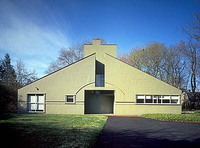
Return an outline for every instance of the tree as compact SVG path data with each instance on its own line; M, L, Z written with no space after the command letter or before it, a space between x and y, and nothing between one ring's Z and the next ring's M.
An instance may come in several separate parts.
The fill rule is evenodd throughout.
M120 59L137 68L155 77L172 85L176 87L177 87L181 88L185 86L185 78L186 80L185 71L185 60L180 53L179 46L177 45L168 48L163 44L158 42L154 42L146 45L146 47L137 49L133 49L130 53L120 58Z
M4 59L0 61L0 79L1 81L6 83L10 85L16 85L16 74L14 69L12 65L11 64L11 60L9 54L5 54L5 55Z
M188 67L188 71L190 74L190 83L192 92L195 92L197 89L198 82L200 81L200 45L200 14L198 14L198 13L194 15L194 18L191 24L183 29L183 32L187 35L188 39L186 42L182 42L182 51L188 59L189 66Z
M156 42L152 42L154 43L149 43L145 48L133 49L131 51L128 55L128 57L123 56L121 59L120 57L120 59L137 68L151 75L156 77L160 77L160 69L162 62L165 51L166 48L164 44Z
M47 74L51 73L60 69L66 66L79 60L83 58L84 46L84 44L91 44L92 41L91 40L87 40L85 41L81 44L80 44L66 48L61 48L60 52L59 50L59 55L57 59L57 60L54 61L50 63L50 64L47 70L46 71ZM94 38L100 40L101 40L102 45L103 44L107 42L104 39L100 38Z
M5 112L16 111L17 107L17 94L16 83L17 85L16 78L16 74L14 69L12 65L11 64L11 59L9 55L10 54L5 54L4 59L0 61L0 113L3 112Z
M20 60L19 59L16 63L16 68L15 66L16 72L16 77L17 75L16 79L18 83L18 87L20 87L28 84L36 80L37 79L37 75L35 71L35 70L30 71L29 69L28 71L24 63Z
M5 54L5 55L4 59L0 61L0 113L3 112L16 112L17 108L17 89L22 86L27 84L37 79L35 71L28 71L25 66L21 60L17 61L15 69L13 67L11 64L11 59L9 55L10 54Z
M17 90L15 86L9 85L7 83L3 82L0 81L0 113L15 112L17 111Z
M79 45L75 46L67 48L63 48L59 51L59 55L56 61L51 62L46 72L48 74L58 70L72 63L74 63L74 62L83 58L83 45Z
M199 76L200 68L198 64L199 64L200 56L198 49L198 44L193 42L191 40L186 42L182 41L180 43L180 47L181 51L187 59L187 72L188 72L190 76L189 75L190 79L190 85L192 92L195 92L197 88L197 79L199 79Z
M191 23L187 26L182 29L185 34L191 39L198 41L200 41L200 14L198 13L197 12L194 16L193 21L191 21Z
M163 61L163 65L161 65L162 73L162 80L176 87L181 88L187 88L187 84L188 76L186 72L186 59L180 51L181 51L180 46L179 48L179 43L175 45L168 48L165 54Z

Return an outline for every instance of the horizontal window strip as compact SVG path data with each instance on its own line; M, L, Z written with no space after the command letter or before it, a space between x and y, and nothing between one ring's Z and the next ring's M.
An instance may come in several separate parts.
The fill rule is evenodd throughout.
M46 100L46 102L65 102L65 100Z
M136 102L131 102L121 101L117 101L114 103L134 103Z
M136 104L180 104L180 95L147 95L139 94L141 95L136 95Z

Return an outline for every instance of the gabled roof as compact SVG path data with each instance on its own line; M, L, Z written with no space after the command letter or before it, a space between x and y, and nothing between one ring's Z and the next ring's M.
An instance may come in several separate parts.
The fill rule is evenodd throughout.
M180 90L180 89L172 85L167 83L168 82L164 82L164 81L157 78L139 69L135 67L134 67L131 65L123 61L122 61L115 57L107 53L104 53L107 55L125 64L131 67L132 68L133 68L145 74L150 76L151 77L156 79L170 86ZM181 91L182 91L182 90L181 89Z
M60 71L72 65L74 65L74 64L79 62L92 56L96 54L94 53L89 55L88 56L81 59L75 62L63 67L64 68L59 69L55 71L40 78L26 85L25 85L22 87L20 89L33 83L40 80L53 74L58 72L59 71Z

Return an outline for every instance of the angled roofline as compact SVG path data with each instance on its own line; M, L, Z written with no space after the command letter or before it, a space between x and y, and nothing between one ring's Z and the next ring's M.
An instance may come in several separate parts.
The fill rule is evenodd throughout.
M31 84L44 78L57 72L70 66L83 60L90 57L91 56L95 55L97 53L93 53L83 58L72 63L68 65L63 67L63 68L57 70L42 77L28 84L27 84L17 90L21 90L20 89L25 87Z
M181 90L182 93L182 90L172 85L167 83L168 82L164 82L164 81L157 78L139 69L135 67L134 67L131 65L123 61L122 61L115 57L107 53L104 53L111 57L127 65L131 66L131 67L136 69L154 78L164 83L177 89Z

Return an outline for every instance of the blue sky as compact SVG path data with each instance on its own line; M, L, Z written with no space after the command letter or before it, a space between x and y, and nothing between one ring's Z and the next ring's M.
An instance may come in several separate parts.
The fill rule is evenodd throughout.
M168 45L172 45L178 42L185 39L185 35L181 31L181 27L185 26L191 22L194 13L200 11L200 1L196 0L0 0L0 58L3 58L5 53L9 53L12 59L13 66L15 64L16 60L21 59L29 69L35 69L37 72L39 77L43 76L50 62L56 59L59 51L61 47L67 47L75 45L89 39L100 37L106 39L107 43L118 44L118 55L128 51L133 47L138 46L144 46L147 42L156 41L162 42Z

